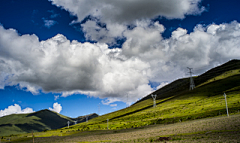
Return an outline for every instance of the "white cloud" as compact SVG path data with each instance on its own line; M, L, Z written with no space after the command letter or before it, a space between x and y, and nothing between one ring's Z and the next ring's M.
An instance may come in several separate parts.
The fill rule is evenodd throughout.
M1 73L0 80L0 84L2 88L8 85L18 85L22 88L26 87L27 91L37 94L40 90L47 92L61 93L65 97L70 95L79 93L101 98L107 98L102 104L110 104L116 101L122 101L127 102L127 94L128 96L128 102L133 102L154 90L148 85L149 81L161 83L164 82L169 82L175 79L186 75L186 67L191 67L198 70L195 74L203 73L207 67L212 67L232 59L240 58L240 27L238 22L217 25L213 24L206 27L198 26L189 35L185 29L179 28L172 33L172 37L168 39L163 39L161 33L165 30L162 24L145 21L138 21L135 28L122 32L127 39L121 48L109 49L107 44L100 43L80 43L76 41L70 41L64 36L60 34L45 41L40 41L36 35L24 35L20 36L15 30L11 29L6 30L0 25L0 69Z
M0 67L1 71L13 75L3 82L8 85L15 85L19 84L21 88L26 87L28 91L30 91L35 94L41 90L48 92L63 93L63 97L69 95L76 93L83 93L102 98L109 97L113 97L120 98L123 92L137 91L135 93L140 95L135 95L134 100L145 95L145 94L137 92L141 86L148 87L149 91L151 89L148 83L147 75L141 74L149 68L149 64L140 60L138 57L127 58L121 54L122 50L120 49L108 49L107 44L102 44L80 43L76 41L71 42L62 35L59 34L52 38L45 41L38 41L38 37L34 35L27 35L19 36L15 30L6 30L1 26L0 43L1 49L0 58L3 62ZM9 56L5 56L7 52Z
M95 20L89 20L80 26L84 27L83 28L83 32L85 32L85 36L88 40L97 41L102 43L115 44L115 38L123 38L123 33L126 29L127 31L127 26L125 25L114 23L116 24L110 23L106 25L106 28L104 28L100 27L102 26L97 25L97 21Z
M161 34L164 30L164 29L163 25L162 25L157 22L155 22L152 26L148 27L145 26L145 21L141 22L140 21L139 23L140 26L135 27L133 30L129 30L125 32L124 31L124 35L127 39L125 43L124 43L122 47L123 49L123 53L128 56L137 56L142 53L146 53L148 51L152 51L158 47L159 42L161 42L163 38L162 38ZM154 54L160 54L162 54L158 52ZM142 23L144 24L142 25L141 23ZM147 25L149 24L148 22ZM160 56L162 55L158 55Z
M5 85L3 84L6 82L6 78L9 76L8 73L6 73L2 71L0 73L0 89L4 89ZM0 60L0 63L3 64L4 64L4 61L2 60Z
M49 28L58 23L57 22L57 21L45 19L43 19L44 25L45 27Z
M182 36L187 34L187 30L186 29L178 28L178 29L172 32L172 38L177 39L178 39Z
M21 106L17 105L19 104L16 104L8 106L8 108L3 109L5 110L0 110L0 117L12 114L23 114L30 113L34 112L33 109L28 107L24 109L21 109Z
M54 95L54 100L55 100L59 99L59 95Z
M92 18L88 19L88 21L81 25L85 34L86 38L92 40L111 45L116 44L116 38L123 38L123 32L128 30L126 25L134 25L139 26L137 21L150 21L150 19L157 18L158 16L165 17L169 19L183 19L187 15L197 15L202 13L206 9L200 6L200 2L203 0L153 0L149 1L143 0L116 0L112 1L106 0L78 0L80 1L72 0L67 1L63 0L49 0L55 5L64 9L68 11L73 15L77 16L78 20L71 23L81 22L85 18L90 15ZM105 25L105 27L99 26L99 22Z
M110 104L111 107L116 107L118 105L116 104Z
M48 107L50 108L49 109L55 112L60 113L62 111L62 107L60 103L59 105L57 101L56 103L53 104L53 108Z
M156 0L147 1L145 0L116 0L112 1L106 0L83 0L79 1L71 0L66 1L64 0L49 0L54 4L67 10L78 17L78 21L82 20L89 15L101 18L103 22L107 22L111 21L114 23L131 23L137 20L151 19L157 16L161 16L172 19L173 18L179 18L181 19L185 17L185 15L194 15L202 13L205 10L204 7L199 7L198 4L202 1L200 0Z
M109 99L108 97L108 99L104 101L104 100L101 101L103 105L108 105L117 101L121 101L119 99L110 97Z
M61 15L54 12L56 11L52 10L48 10L49 13L51 13L50 18L62 17L61 16Z

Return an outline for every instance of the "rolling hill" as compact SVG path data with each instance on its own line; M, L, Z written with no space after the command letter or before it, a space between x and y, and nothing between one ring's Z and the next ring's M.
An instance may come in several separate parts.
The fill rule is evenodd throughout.
M135 104L139 102L143 101L147 99L152 99L151 94L155 94L157 95L157 99L163 99L177 94L180 95L189 91L189 78L185 78L183 79L179 79L161 88L146 96L140 100L135 103ZM240 71L240 60L235 60L235 59L221 65L211 69L197 77L194 77L194 81L195 85L196 86L200 85L206 82L211 79L213 79L224 73L227 74L228 70L230 72L239 69ZM234 86L236 85L231 85Z
M81 116L77 118L73 118L67 117L58 113L46 109L40 111L28 114L14 114L6 116L0 118L0 136L12 135L17 134L34 132L38 132L43 131L65 127L67 126L67 121L70 121L70 125L72 125L75 123L72 121L78 121L78 123L85 122L86 119L85 116ZM89 115L89 120L93 118L99 116L96 114L91 114Z

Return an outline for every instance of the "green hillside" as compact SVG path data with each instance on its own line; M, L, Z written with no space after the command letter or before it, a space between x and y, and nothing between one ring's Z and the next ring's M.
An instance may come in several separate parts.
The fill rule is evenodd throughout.
M127 108L91 119L89 122L85 122L70 126L69 128L65 127L60 129L52 130L45 132L34 133L36 137L59 136L67 136L76 134L83 131L109 130L116 130L134 128L142 128L146 126L158 124L170 124L187 121L218 116L226 116L226 107L223 93L227 94L228 105L230 116L234 114L239 114L240 106L240 60L232 60L220 66L216 67L197 77L193 77L196 87L194 90L189 91L189 78L179 79L152 93L157 95L157 107L153 108L153 102L150 96L150 94L145 97L131 106ZM15 137L18 138L30 137L32 134L24 134ZM107 123L107 119L109 119L108 125Z
M14 114L6 116L0 118L0 136L4 136L13 134L26 133L33 132L31 131L37 132L41 131L46 130L61 128L67 125L67 121L69 120L72 121L72 119L68 117L64 116L46 109L47 110L43 110L36 112L28 114Z
M222 65L211 69L197 77L194 77L194 82L196 86L200 85L206 82L211 79L215 81L215 77L219 77L218 76L223 74L227 76L227 75L232 76L231 72L238 70L240 70L240 60L232 60ZM137 102L136 103L140 102L147 99L152 99L151 94L155 94L157 95L157 99L164 99L164 98L179 94L188 92L189 90L189 78L184 78L186 79L179 79L165 86L158 90L157 90L143 98Z
M6 116L0 118L0 136L3 136L12 135L24 133L37 132L60 128L68 126L67 125L67 121L70 121L70 125L72 125L75 123L72 121L78 121L78 123L85 122L86 120L85 116L81 116L77 118L70 118L52 111L51 111L47 109L28 114L14 114ZM89 120L98 116L97 114L92 114L88 115L89 116Z

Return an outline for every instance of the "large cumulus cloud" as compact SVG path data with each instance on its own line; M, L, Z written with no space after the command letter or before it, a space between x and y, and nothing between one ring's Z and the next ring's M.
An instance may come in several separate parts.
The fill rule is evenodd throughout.
M116 44L115 38L123 38L123 32L127 30L128 25L137 25L138 21L149 20L160 16L170 19L183 19L187 15L197 15L202 13L206 9L200 6L201 0L153 0L148 1L144 0L115 0L111 1L107 0L67 0L69 1L61 0L49 0L53 4L58 6L68 11L73 15L77 16L77 20L72 23L80 22L89 16L93 18L88 18L86 22L81 25L87 39L110 44ZM104 25L106 26L101 26L101 24Z
M185 17L185 15L194 15L202 13L204 11L204 7L200 7L199 4L201 0L157 0L145 1L147 0L116 0L112 1L106 0L67 0L69 1L61 0L49 0L54 4L63 8L69 11L78 17L78 21L82 21L86 17L90 15L101 18L103 22L107 22L120 23L131 23L137 20L141 20L145 19L154 18L160 16L166 17L170 19L175 18L179 18L181 19Z
M21 88L25 88L35 94L36 94L41 90L44 92L48 92L63 93L63 96L67 96L76 93L88 94L92 96L97 96L102 98L107 97L118 98L122 95L128 92L133 92L132 94L136 95L135 99L145 95L138 92L142 89L148 92L152 90L148 84L148 79L146 74L144 74L150 65L136 57L127 58L121 54L122 50L120 49L108 49L107 44L102 44L80 43L76 41L68 41L65 36L59 34L52 38L45 41L39 41L37 35L18 35L17 31L10 29L6 30L1 25L0 30L0 70L4 80L1 80L1 85L15 85L19 84Z

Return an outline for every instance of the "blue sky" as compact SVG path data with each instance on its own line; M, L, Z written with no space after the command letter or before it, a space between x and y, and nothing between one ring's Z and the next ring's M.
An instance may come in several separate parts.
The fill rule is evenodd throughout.
M193 67L194 74L198 75L215 66L226 62L230 59L239 59L240 53L240 31L239 2L235 0L230 1L224 0L184 0L180 2L176 0L154 1L147 2L142 0L136 1L123 0L119 1L93 0L69 1L61 0L1 0L0 6L0 116L16 113L27 113L44 109L50 109L70 117L75 117L92 113L98 113L98 106L100 106L100 115L121 109L176 79L188 76L186 67Z

